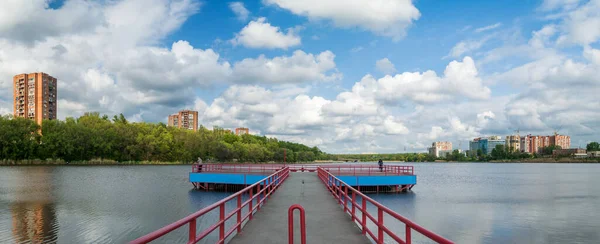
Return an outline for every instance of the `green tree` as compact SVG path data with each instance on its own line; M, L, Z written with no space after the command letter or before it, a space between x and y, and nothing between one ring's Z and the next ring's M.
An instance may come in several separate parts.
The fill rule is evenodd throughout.
M557 145L550 145L552 146L543 147L541 151L542 151L542 154L547 155L551 155L553 154L553 150L560 149L561 149L561 147Z
M600 144L597 142L591 142L589 143L588 143L586 147L587 151L600 151Z
M507 155L507 153L504 145L496 145L495 148L492 149L491 155L492 159L497 159L495 160L502 159L506 159Z

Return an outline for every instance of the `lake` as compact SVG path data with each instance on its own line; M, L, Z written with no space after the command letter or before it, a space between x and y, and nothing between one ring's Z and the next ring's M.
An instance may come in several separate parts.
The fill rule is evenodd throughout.
M393 194L370 194L371 197L419 224L457 243L600 243L600 164L527 164L453 163L416 163L403 165L414 165L419 181L411 193ZM192 186L187 180L191 166L19 166L15 167L0 167L0 243L124 243L162 227L225 197L229 193L193 191ZM182 230L168 235L161 243L180 243L186 240L187 232ZM398 225L397 229L403 229L403 225Z

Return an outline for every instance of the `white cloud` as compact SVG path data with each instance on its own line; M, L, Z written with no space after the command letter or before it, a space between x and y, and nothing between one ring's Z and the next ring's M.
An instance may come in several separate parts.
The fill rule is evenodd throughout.
M376 67L379 72L386 74L390 74L396 72L396 69L393 63L387 58L382 58L384 59L377 60L376 63Z
M325 51L317 55L309 54L297 49L291 56L282 56L269 59L262 55L255 59L246 58L234 64L232 81L239 83L256 83L258 82L276 84L327 81L336 80L342 77L335 69L336 65L334 61L335 55L329 51Z
M358 47L353 47L350 51L354 53L362 51L364 48L361 46L356 46Z
M591 48L590 47L586 47L584 50L584 57L590 61L590 62L600 66L600 50Z
M102 13L98 9L99 5L89 1L66 1L63 7L57 10L49 9L47 0L31 0L27 1L17 0L8 0L3 2L0 11L0 38L6 38L10 40L32 44L36 41L42 41L49 37L88 32L102 24Z
M555 26L553 25L546 25L542 29L533 32L533 35L529 42L529 44L531 47L539 49L539 48L543 48L550 44L550 38L555 35L557 31Z
M479 99L488 99L491 94L491 90L482 84L482 80L478 77L478 73L473 59L469 57L465 57L462 62L457 61L453 61L449 63L444 72L444 77L439 77L435 72L430 70L422 73L414 72L415 73L406 72L392 76L386 76L376 81L378 85L376 91L377 97L388 102L397 102L406 99L416 103L432 103L460 98ZM361 82L375 82L374 78L370 76L365 76Z
M245 7L243 3L241 2L230 2L229 4L229 8L234 12L237 17L237 19L241 21L245 21L247 20L250 13Z
M466 54L468 54L478 50L491 39L498 37L497 33L493 33L485 36L477 40L465 40L461 41L454 46L450 51L448 55L442 58L443 59L449 58L450 57L455 58L459 58Z
M266 18L261 17L256 20L252 21L239 32L231 41L233 45L242 45L249 48L286 49L290 47L301 45L301 38L295 33L293 29L288 29L287 35L281 32L280 28L275 26L271 26L271 24L266 22Z
M407 28L416 20L420 17L420 12L413 4L411 0L357 0L353 1L337 0L322 1L318 0L296 1L298 0L264 0L268 4L275 5L288 10L297 15L307 16L310 20L318 20L322 19L331 20L335 26L344 28L359 27L379 35L391 37L395 40L398 40L404 36Z
M559 9L567 10L575 8L581 1L582 0L544 0L541 6L540 7L541 10L545 11L549 11Z
M500 22L490 25L482 27L475 29L475 32L478 33L486 31L491 30L498 28L502 26L502 23L498 23Z
M558 44L573 44L588 45L597 42L600 38L600 1L596 0L592 0L569 12L565 19L561 22L560 26L562 30L562 35L557 39Z

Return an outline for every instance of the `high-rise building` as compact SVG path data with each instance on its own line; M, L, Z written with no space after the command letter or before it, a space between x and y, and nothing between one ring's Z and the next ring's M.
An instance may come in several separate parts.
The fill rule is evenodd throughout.
M506 146L505 145L505 140L501 139L501 137L497 136L491 136L487 138L476 138L469 143L470 147L469 149L470 155L475 156L478 150L480 150L484 154L490 155L493 149L498 145Z
M445 141L447 142L436 142L432 143L432 147L428 148L430 156L431 155L437 157L446 157L447 155L452 153L452 144L453 143Z
M555 145L559 146L563 149L566 149L570 148L570 136L556 134L552 136L539 136L527 135L521 138L521 152L532 153L541 153L542 148Z
M236 128L235 130L235 134L238 135L249 134L249 130L248 128L240 127L241 128Z
M44 119L57 119L57 79L45 73L31 73L29 74L18 74L13 77L13 84L14 90L13 94L14 102L14 108L13 113L14 117L22 117L35 120L40 126Z
M512 152L519 152L521 149L521 138L517 135L509 135L511 136L506 136L506 140L505 141L506 145L506 149Z
M198 113L197 111L187 110L183 110L176 113L178 114L169 115L168 120L168 126L171 126L179 128L183 128L195 131L197 131L198 127Z

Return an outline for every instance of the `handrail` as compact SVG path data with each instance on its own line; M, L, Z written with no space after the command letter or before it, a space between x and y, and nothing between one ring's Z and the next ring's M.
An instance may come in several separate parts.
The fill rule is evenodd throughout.
M415 230L430 239L438 243L449 244L453 242L424 228L383 205L343 182L324 168L318 167L317 172L320 179L326 185L333 196L337 199L339 204L344 206L344 211L350 214L353 221L357 220L362 228L362 234L369 234L377 244L384 243L384 233L399 243L411 244L411 230ZM405 224L405 241L404 241L384 225L383 213L385 213ZM377 217L375 217L368 212L367 203L370 203L377 208ZM377 237L367 225L367 216L377 227ZM360 219L357 215L356 210L360 211L362 215ZM357 196L362 199L360 204L357 203ZM348 201L349 199L352 207L348 208ZM349 190L351 195L349 197Z
M312 172L316 171L318 166L325 169L335 175L382 175L386 176L391 175L414 175L414 170L413 166L392 165L385 165L380 169L378 165L324 165L282 164L194 164L192 167L192 172L205 172L228 173L267 173L276 171L284 167L289 167L292 172L300 171L303 172L307 171Z
M246 219L252 219L254 211L258 211L271 194L286 180L289 175L289 167L284 167L260 181L247 187L242 190L204 208L186 217L130 242L132 244L147 243L159 238L173 231L186 224L189 224L189 234L188 243L195 243L208 235L218 228L219 230L219 239L218 243L224 243L226 238L230 236L234 231L241 232L242 224ZM219 221L197 235L196 232L196 219L219 207ZM225 207L226 203L235 198L237 199L237 208L228 213L225 213ZM232 226L230 230L225 231L225 222L237 214L237 220L236 224ZM242 209L248 205L248 213L242 217ZM242 196L249 193L249 199L242 203ZM256 200L256 206L252 206ZM253 191L256 187L256 192Z
M297 204L293 204L288 210L288 240L289 244L293 244L294 243L293 232L293 221L294 223L293 212L296 208L297 209L299 210L300 218L300 224L301 240L301 244L306 244L306 230L305 215L305 211L303 207L301 205Z

